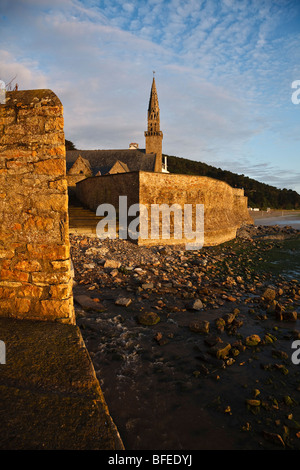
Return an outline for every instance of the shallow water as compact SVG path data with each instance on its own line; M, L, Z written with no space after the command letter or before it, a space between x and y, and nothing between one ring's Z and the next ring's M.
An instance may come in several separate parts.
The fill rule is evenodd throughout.
M280 274L284 276L289 279L300 279L300 239L293 240L287 240L275 246L272 251L268 256L269 268L274 274Z
M276 245L267 259L269 264L268 268L272 273L285 275L289 279L300 279L300 238L297 239L292 239L281 242ZM264 219L258 219L255 221L255 225L271 226L273 225L286 226L290 226L300 231L300 219L299 214L295 216L272 217Z
M300 230L300 219L299 215L295 215L297 216L282 216L265 218L259 219L259 218L254 221L256 226L257 225L270 226L275 225L286 226L290 226L298 230Z

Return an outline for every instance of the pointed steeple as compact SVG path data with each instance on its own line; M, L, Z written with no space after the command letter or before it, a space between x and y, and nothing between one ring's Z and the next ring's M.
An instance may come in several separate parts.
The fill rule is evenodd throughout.
M153 80L151 90L148 109L148 132L160 132L160 113L158 99L157 91L156 87L155 78L153 75Z
M156 154L156 158L155 171L162 171L162 144L163 134L160 129L160 112L157 92L155 78L153 75L153 78L148 108L147 124L147 131L145 132L146 142L146 153L152 154Z

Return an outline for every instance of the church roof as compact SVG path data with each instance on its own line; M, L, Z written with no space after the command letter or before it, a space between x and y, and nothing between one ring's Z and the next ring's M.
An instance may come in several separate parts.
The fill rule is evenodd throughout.
M120 161L127 165L129 171L154 171L155 163L155 154L146 154L144 150L140 149L117 149L113 150L70 150L66 152L67 172L71 167L80 154L85 159L89 161L94 176L99 170L102 175L107 173L117 161Z

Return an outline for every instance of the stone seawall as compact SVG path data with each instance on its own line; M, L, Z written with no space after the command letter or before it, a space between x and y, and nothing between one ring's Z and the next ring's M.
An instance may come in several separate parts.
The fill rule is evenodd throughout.
M6 92L6 103L0 105L0 209L1 215L0 238L0 316L5 317L58 321L66 323L74 323L74 316L70 259L68 213L63 106L55 94L50 90L30 90L22 91Z
M178 204L183 208L185 204L203 204L204 208L204 246L216 245L235 238L237 229L242 223L253 224L247 208L247 200L242 189L233 188L224 182L207 177L175 174L166 174L148 173L140 172L140 202L148 207L152 204ZM154 240L148 239L146 240L139 240L139 244L153 244ZM169 240L163 242L172 244L176 243L176 239L172 238Z
M139 202L147 208L149 216L148 221L149 237L137 239L140 245L163 244L174 244L185 243L189 240L184 237L180 240L176 239L172 233L170 239L151 238L150 208L151 204L165 204L169 205L178 204L183 208L185 203L193 205L204 204L204 246L219 244L235 238L237 228L244 224L253 224L247 208L247 200L242 189L233 188L224 182L207 177L146 172L134 172L90 178L79 182L76 186L77 197L88 208L95 211L100 204L107 203L112 204L118 210L118 197L128 195L128 208L131 204ZM171 231L172 227L172 213L171 215Z

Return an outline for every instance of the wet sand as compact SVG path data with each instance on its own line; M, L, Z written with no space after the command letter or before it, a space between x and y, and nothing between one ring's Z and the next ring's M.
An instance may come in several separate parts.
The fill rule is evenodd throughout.
M288 242L297 244L297 240L238 239L223 245L186 253L182 248L138 247L126 241L101 241L94 238L72 235L71 240L76 284L74 288L75 301L82 293L97 303L98 311L75 302L77 321L90 354L109 409L127 450L211 450L300 449L300 412L298 404L300 385L300 366L291 362L292 342L299 337L299 319L292 312L300 312L300 282L278 271L273 254L276 248L280 254ZM152 325L141 324L140 313L151 312L159 316L159 321ZM275 303L261 298L270 284L274 287ZM121 263L118 268L105 268L104 259L112 259ZM256 346L247 344L247 338L255 334L260 338ZM115 303L120 296L131 301L127 307ZM218 358L216 346L231 346ZM201 299L202 308L194 310L190 302Z

